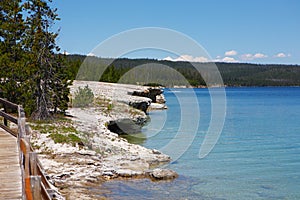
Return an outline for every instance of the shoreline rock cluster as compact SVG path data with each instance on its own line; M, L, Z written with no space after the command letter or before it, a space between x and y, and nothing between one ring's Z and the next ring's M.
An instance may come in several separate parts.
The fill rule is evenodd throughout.
M96 106L85 108L69 108L68 113L71 117L67 120L63 120L51 126L67 129L65 135L80 138L81 142L65 143L56 142L52 128L46 129L47 124L36 125L32 125L34 132L32 140L33 145L38 153L41 161L52 182L67 199L95 199L89 188L98 187L104 181L115 179L142 178L149 178L153 180L171 180L177 177L177 173L171 170L163 168L159 168L171 161L170 157L154 149L148 149L139 145L131 144L125 139L121 138L118 134L112 132L107 128L108 122L121 119L142 120L147 120L148 117L143 110L138 110L130 106L131 103L150 102L153 101L147 97L133 96L129 94L133 91L145 91L147 88L140 86L118 84L83 81L74 81L73 86L71 88L71 94L75 94L76 88L88 86L93 92L96 100L102 101L94 104ZM105 104L112 104L114 109L108 109ZM70 134L69 130L75 132Z

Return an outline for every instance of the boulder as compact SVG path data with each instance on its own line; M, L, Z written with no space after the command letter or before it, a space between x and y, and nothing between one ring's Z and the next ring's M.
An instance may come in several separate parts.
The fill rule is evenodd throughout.
M155 181L162 180L172 180L178 177L178 174L174 171L170 169L162 169L158 168L156 169L155 169L149 172L148 174L151 179Z
M127 118L123 119L120 119L112 121L109 121L107 127L110 131L119 134L117 135L121 135L128 134L126 135L141 133L141 129L142 127L136 123L131 119Z

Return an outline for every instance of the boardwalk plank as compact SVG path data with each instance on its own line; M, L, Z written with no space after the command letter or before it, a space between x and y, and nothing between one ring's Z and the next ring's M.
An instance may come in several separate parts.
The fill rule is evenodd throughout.
M22 199L22 183L21 172L19 164L19 156L17 143L17 139L2 129L0 129L0 199L9 199L18 200Z

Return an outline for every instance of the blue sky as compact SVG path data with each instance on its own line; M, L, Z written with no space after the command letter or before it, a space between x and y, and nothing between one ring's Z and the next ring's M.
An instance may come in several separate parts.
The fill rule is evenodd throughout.
M99 44L111 36L130 29L146 27L159 27L171 29L182 33L192 38L205 48L212 60L221 61L263 63L283 63L300 64L300 0L184 0L147 0L111 0L107 1L97 0L54 0L53 6L58 8L58 13L62 21L57 22L54 29L60 28L60 35L57 42L63 51L70 53L88 54ZM168 55L160 52L141 51L127 56L130 57L144 57L162 59ZM169 59L179 60L183 58L191 60L197 60L197 55L180 55L176 56L170 56Z

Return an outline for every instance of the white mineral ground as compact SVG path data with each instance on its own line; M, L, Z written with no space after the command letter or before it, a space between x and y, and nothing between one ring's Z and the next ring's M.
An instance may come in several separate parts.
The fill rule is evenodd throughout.
M51 181L58 189L66 199L101 199L101 189L97 190L100 194L96 194L94 189L92 193L89 188L99 187L103 181L114 179L143 178L149 178L159 180L163 180L176 178L177 174L171 170L157 168L171 161L170 157L154 149L148 149L139 145L131 144L116 134L109 131L106 126L107 122L118 119L127 118L135 119L138 118L148 118L143 112L128 106L128 102L134 102L151 101L150 99L142 97L137 97L127 94L135 91L144 91L148 87L129 85L84 81L74 81L71 91L72 96L78 87L84 87L87 85L91 88L96 98L114 104L111 110L100 105L86 108L69 108L68 114L72 116L69 121L59 123L54 125L61 126L72 124L77 131L84 144L73 145L69 144L55 143L49 136L52 132L43 133L37 130L33 130L32 142L38 153L42 164ZM164 108L164 106L156 106L160 108Z

